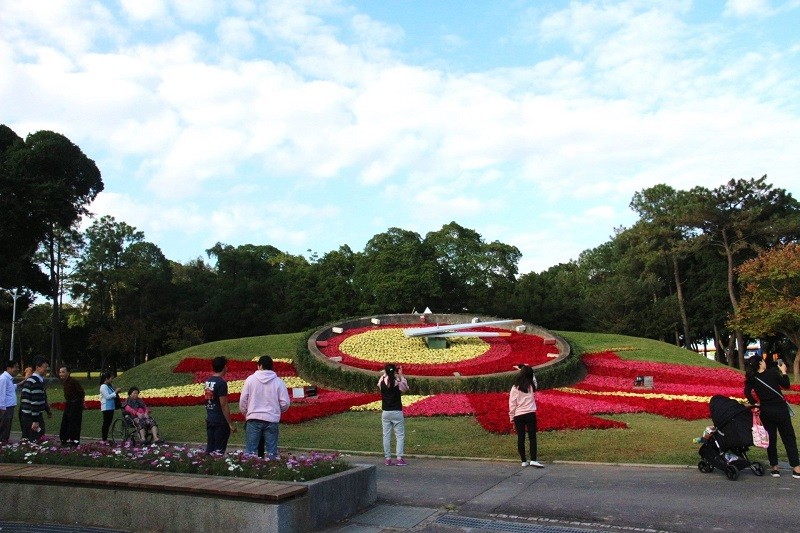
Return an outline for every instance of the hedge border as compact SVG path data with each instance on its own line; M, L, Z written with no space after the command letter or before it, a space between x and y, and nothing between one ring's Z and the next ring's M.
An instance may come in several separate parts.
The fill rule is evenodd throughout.
M308 333L298 348L295 365L301 377L312 383L323 387L358 392L374 392L379 372L355 368L330 360L317 349L317 341L324 341L335 335L332 328L337 327L348 329L371 326L376 318L380 323L403 324L420 324L420 314L389 314L347 319L329 324ZM407 376L410 389L416 394L504 392L512 386L516 372L510 371L495 374L478 376L445 376L429 377ZM544 328L528 323L523 323L526 327L526 332L554 339L559 350L559 357L535 368L539 389L555 388L576 382L583 371L579 355L568 341ZM426 315L428 323L465 323L473 321L474 315L448 314ZM495 317L477 316L480 322L503 320Z

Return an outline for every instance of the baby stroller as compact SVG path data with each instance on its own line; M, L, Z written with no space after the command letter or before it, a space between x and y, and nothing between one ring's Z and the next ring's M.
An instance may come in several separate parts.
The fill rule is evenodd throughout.
M714 427L708 428L702 439L703 443L698 452L701 457L698 467L701 472L708 473L713 472L716 467L723 471L728 479L734 481L738 479L739 471L750 468L756 476L763 476L765 471L760 462L751 462L747 456L748 447L753 445L752 432L753 418L752 411L735 400L721 395L715 395L710 399L709 406Z

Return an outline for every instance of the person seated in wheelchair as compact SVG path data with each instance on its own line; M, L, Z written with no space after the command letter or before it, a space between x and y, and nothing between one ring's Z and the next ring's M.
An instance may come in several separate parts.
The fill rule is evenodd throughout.
M156 445L164 442L159 436L157 424L150 414L150 412L144 401L139 397L140 389L137 387L131 387L128 392L128 396L123 409L125 413L129 416L139 434L142 441L146 441L146 433L150 432Z

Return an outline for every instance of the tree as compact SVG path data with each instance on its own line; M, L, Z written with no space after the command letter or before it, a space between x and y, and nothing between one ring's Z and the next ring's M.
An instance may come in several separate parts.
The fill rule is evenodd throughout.
M367 242L364 252L358 258L354 275L355 285L360 293L361 313L386 313L409 312L414 308L421 309L440 296L440 289L437 269L432 248L423 242L419 234L398 228L391 228L385 232L376 235Z
M439 272L439 283L441 291L441 302L436 302L445 310L460 312L467 310L477 313L500 313L511 312L511 304L518 271L517 265L522 254L516 247L496 241L487 244L478 232L461 226L455 222L451 222L435 232L430 232L426 235L424 243L433 249Z
M796 240L800 237L800 204L784 189L773 188L764 175L760 179L732 180L712 191L698 186L690 191L692 201L687 214L687 220L695 227L701 230L707 243L718 250L727 261L727 287L733 316L737 314L739 305L736 278L736 266L753 257L761 251L780 244ZM735 333L739 368L743 367L746 346L743 332L738 329Z
M23 144L6 126L0 126L0 168L2 172L0 179L0 210L3 214L0 220L0 242L4 243L0 253L0 259L5 259L11 267L11 273L5 268L6 283L19 286L33 277L31 266L36 249L43 243L50 247L50 281L46 287L31 287L48 295L53 303L53 338L51 356L55 359L61 359L60 334L61 329L60 300L61 285L56 266L56 244L88 212L87 207L103 189L101 174L95 163L65 136L51 131L41 131L28 135Z
M90 337L92 346L100 351L103 366L106 366L106 358L120 356L120 350L115 351L114 347L129 346L127 339L128 332L120 330L119 324L121 300L125 273L125 253L129 246L143 241L145 234L123 222L117 222L112 216L105 216L95 222L85 231L86 246L78 263L75 274L75 282L71 289L72 296L81 299L89 327L94 332ZM124 343L119 339L125 339Z
M629 206L641 216L641 224L637 225L643 243L647 245L659 256L665 257L671 267L683 335L683 345L689 349L692 345L692 334L686 309L686 301L681 273L680 263L685 255L693 246L690 229L684 222L687 201L686 193L678 191L667 185L662 184L636 192Z
M791 243L761 253L757 257L747 261L738 267L737 272L742 291L737 314L732 319L732 325L756 337L778 334L784 335L796 348L800 348L800 243ZM800 377L800 358L795 354L792 366L795 377Z

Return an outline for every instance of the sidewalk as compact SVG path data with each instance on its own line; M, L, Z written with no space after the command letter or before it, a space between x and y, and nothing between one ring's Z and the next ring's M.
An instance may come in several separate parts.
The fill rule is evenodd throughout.
M547 464L545 469L521 468L518 463L424 458L410 458L408 467L384 466L382 457L348 457L353 463L376 464L378 469L378 502L373 507L341 524L327 529L326 533L375 533L383 531L445 532L462 531L494 531L556 533L598 531L613 532L626 531L706 533L710 531L765 532L791 532L797 527L800 480L792 478L788 464L782 464L782 478L757 477L750 471L741 471L738 481L730 481L719 470L705 475L695 467L563 463Z

